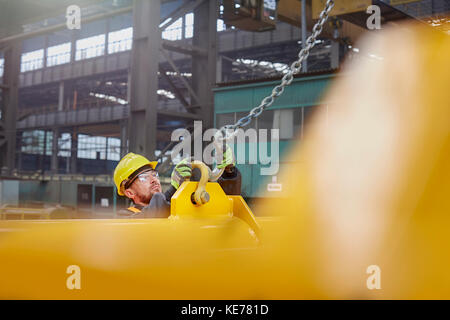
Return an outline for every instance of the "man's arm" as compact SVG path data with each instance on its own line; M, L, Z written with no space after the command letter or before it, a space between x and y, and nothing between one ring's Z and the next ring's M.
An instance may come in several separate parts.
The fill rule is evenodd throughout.
M227 166L221 177L217 181L220 185L227 195L240 195L241 193L241 175L237 167L233 166L234 165L231 165Z
M173 196L177 189L175 189L175 187L171 185L170 186L169 188L164 194L166 201L170 202L171 201L171 197Z
M168 218L170 215L170 204L171 203L166 200L165 194L161 193L154 193L150 201L149 205L143 208L144 216L146 218Z
M182 183L184 181L191 178L192 174L192 167L190 163L189 159L185 158L176 165L172 172L171 177L171 184L168 189L164 194L166 201L170 203L172 197L176 191Z

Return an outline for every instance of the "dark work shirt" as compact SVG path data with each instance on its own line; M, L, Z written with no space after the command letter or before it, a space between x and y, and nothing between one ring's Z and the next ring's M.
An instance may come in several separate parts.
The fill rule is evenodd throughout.
M120 210L117 214L117 218L167 218L170 214L170 202L171 198L176 191L176 189L171 185L168 190L164 194L160 193L154 194L148 206L143 206L138 204L134 204L130 207L126 209Z

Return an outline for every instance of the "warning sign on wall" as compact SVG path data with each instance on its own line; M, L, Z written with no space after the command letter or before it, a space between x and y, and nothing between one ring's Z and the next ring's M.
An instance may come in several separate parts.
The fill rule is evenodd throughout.
M276 176L272 176L272 183L268 183L267 186L267 191L272 192L281 192L282 190L282 184L278 183L277 182L277 178Z

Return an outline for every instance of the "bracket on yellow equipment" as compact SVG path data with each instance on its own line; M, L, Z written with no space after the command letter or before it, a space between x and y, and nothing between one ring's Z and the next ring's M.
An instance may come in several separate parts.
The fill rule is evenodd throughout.
M192 161L192 168L199 168L202 173L202 177L199 182L195 182L187 181L183 182L171 199L170 219L185 218L213 218L236 217L248 224L255 234L257 238L260 238L260 227L255 218L252 212L246 203L242 196L234 196L226 195L218 182L208 182L208 168L202 162L196 161Z

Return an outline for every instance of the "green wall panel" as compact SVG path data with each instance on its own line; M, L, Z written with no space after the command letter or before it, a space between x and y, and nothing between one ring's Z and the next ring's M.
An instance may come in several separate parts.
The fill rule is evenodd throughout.
M245 151L247 156L245 164L237 164L242 176L242 190L243 196L248 197L257 197L262 196L267 188L267 183L272 182L272 175L261 175L261 167L268 167L268 165L263 165L259 164L259 145L257 146L258 158L257 156L258 164L249 164L248 161L249 161L248 156L250 148L254 147L249 143L245 143ZM278 172L284 167L283 159L287 152L288 153L292 145L290 141L279 141L279 149L280 159ZM233 149L237 160L238 154L238 145L234 143ZM272 143L268 143L268 154L270 157L271 144Z
M272 81L267 82L224 87L214 89L215 101L215 113L226 113L233 112L248 111L252 108L258 106L261 100L271 93L274 86L278 85L281 81ZM334 75L324 75L301 78L294 79L291 85L285 88L284 93L276 99L270 109L289 108L316 105L318 104Z
M19 182L16 180L0 180L0 205L17 205L19 201Z
M271 81L269 82L264 82L231 86L214 89L215 101L215 122L218 114L223 114L237 112L248 112L254 107L258 106L262 99L271 93L274 86L278 85L281 81ZM298 78L294 79L291 85L285 88L284 92L274 103L268 110L317 106L321 103L325 93L335 75L333 74L322 75ZM267 189L267 184L272 181L272 176L265 176L260 174L261 164L248 164L248 158L246 163L237 165L241 172L242 176L242 192L245 197L261 197ZM280 170L288 164L283 163L283 158L292 144L290 140L284 140L279 142L280 162ZM245 151L248 156L250 144L245 142ZM268 196L277 196L275 192ZM234 149L236 154L237 150L236 145ZM267 149L270 150L270 142ZM328 104L333 101L327 101Z
M19 181L19 197L20 203L23 203L33 201L38 201L38 199L43 199L45 194L45 184L39 181Z

